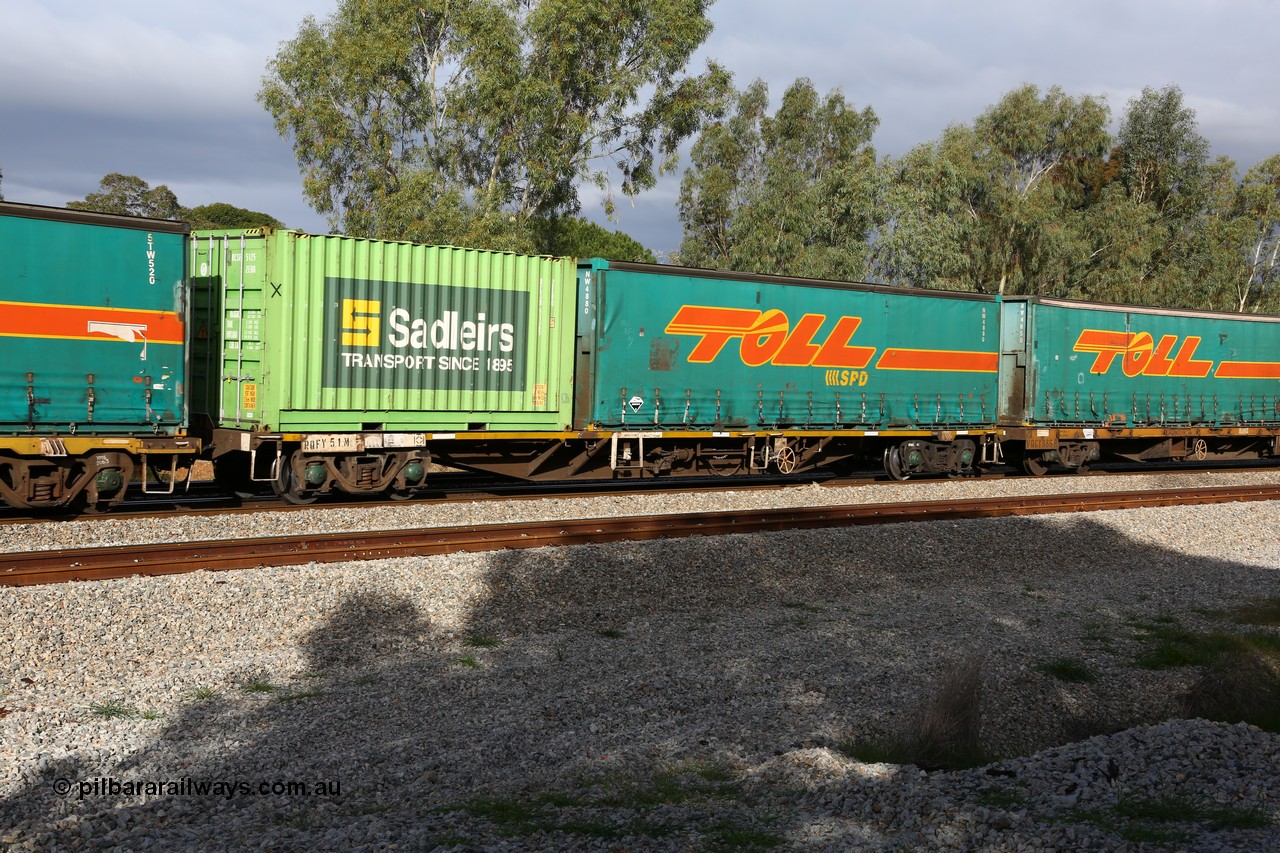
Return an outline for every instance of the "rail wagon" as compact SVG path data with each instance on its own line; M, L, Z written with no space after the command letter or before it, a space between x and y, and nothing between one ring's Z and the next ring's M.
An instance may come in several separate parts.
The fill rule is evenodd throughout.
M148 492L170 492L201 446L187 434L186 225L177 222L85 212L0 201L0 451L0 497L11 506L25 508L83 507L101 511L119 502L137 471Z
M572 323L576 265L573 260L266 229L194 232L190 254L194 299L193 371L198 391L193 402L197 424L207 433L218 480L241 494L265 483L290 502L306 503L333 491L408 497L425 487L428 465L453 443L513 446L563 434L572 421Z
M1033 297L1006 299L1002 305L1000 404L1001 439L1008 458L1035 475L1055 464L1078 470L1103 456L1137 461L1160 460L1250 459L1280 456L1280 317L1131 307Z
M528 443L516 457L502 462L494 445L455 445L447 450L446 462L527 477L625 477L792 472L877 458L897 477L926 472L968 473L994 447L998 364L998 301L989 296L719 272L595 259L579 263L574 358L574 432L539 443Z

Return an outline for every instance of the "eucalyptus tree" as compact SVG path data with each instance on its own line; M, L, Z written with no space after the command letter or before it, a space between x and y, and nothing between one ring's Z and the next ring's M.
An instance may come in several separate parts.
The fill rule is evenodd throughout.
M529 221L535 237L536 251L542 254L577 257L601 257L616 261L656 263L657 259L654 253L630 236L620 231L611 231L582 217L567 217L536 218Z
M182 218L189 222L193 228L209 229L214 228L284 228L284 223L269 214L237 207L228 203L216 202L183 210Z
M1119 176L1133 199L1140 204L1152 203L1158 211L1175 215L1193 212L1203 188L1208 166L1208 141L1198 133L1195 112L1185 105L1182 90L1173 84L1160 89L1145 87L1141 94L1130 101L1120 127L1116 154L1119 160Z
M859 110L836 89L821 97L809 80L801 78L788 87L776 112L770 117L767 84L757 80L739 95L734 114L705 128L692 150L692 164L682 180L679 213L685 230L680 255L682 262L698 266L813 277L855 279L867 277L868 238L873 229L877 186L876 153L870 142L879 121L870 107Z
M896 163L886 199L890 214L876 246L876 266L879 276L899 283L1002 293L1053 293L1069 288L1085 250L1082 217L1087 198L1089 164L1097 161L1109 147L1107 106L1103 100L1086 95L1073 99L1056 85L1042 94L1036 86L1027 85L1011 91L969 125L953 125L935 142L918 147Z
M164 219L177 219L181 217L182 209L175 194L165 185L153 187L140 177L118 173L109 173L100 180L100 192L87 194L83 200L67 202L67 208Z
M730 89L728 72L711 63L697 76L684 73L690 57L711 31L707 0L344 0L323 23L309 16L269 65L259 97L282 135L291 138L309 202L339 229L358 235L529 248L529 219L578 212L580 185L591 182L602 189L607 210L612 211L615 174L625 196L653 187L660 172L674 167L680 142L692 135Z
M1242 230L1245 265L1234 281L1234 309L1242 312L1258 306L1272 311L1280 307L1280 264L1280 155L1273 155L1250 169L1240 183L1236 212L1237 220Z

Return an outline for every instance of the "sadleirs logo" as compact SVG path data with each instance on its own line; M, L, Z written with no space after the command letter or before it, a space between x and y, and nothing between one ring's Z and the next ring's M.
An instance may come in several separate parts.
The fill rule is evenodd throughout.
M325 348L322 375L323 388L436 389L524 391L529 294L524 291L414 283L331 278L326 280Z
M381 302L373 300L351 299L342 299L342 315L341 346L370 347L380 347L381 309Z

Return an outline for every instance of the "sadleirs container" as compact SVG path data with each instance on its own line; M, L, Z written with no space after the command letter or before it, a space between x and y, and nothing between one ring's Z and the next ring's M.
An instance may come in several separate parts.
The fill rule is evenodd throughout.
M1001 421L1006 424L1073 425L1114 428L1224 426L1280 422L1280 317L1106 305L1038 297L1007 298L1002 307Z
M7 435L148 436L176 434L186 423L185 271L187 225L177 222L0 202L0 388L0 431Z
M216 429L266 433L352 433L564 429L571 419L572 305L575 283L574 260L265 229L194 232L190 266L195 291L193 372L198 376L199 395L192 405Z
M998 303L992 296L705 271L663 266L592 260L579 265L579 426L686 426L690 428L945 429L992 423L995 417L998 357Z

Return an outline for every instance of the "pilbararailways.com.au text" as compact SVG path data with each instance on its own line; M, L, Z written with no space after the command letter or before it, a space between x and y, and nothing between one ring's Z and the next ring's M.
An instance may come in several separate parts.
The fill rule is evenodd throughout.
M175 779L157 779L102 777L89 779L79 780L60 778L51 783L55 792L63 796L73 793L81 800L91 797L114 797L209 796L229 799L254 796L288 796L292 797L339 796L341 784L339 780L273 780L201 779L186 777Z

